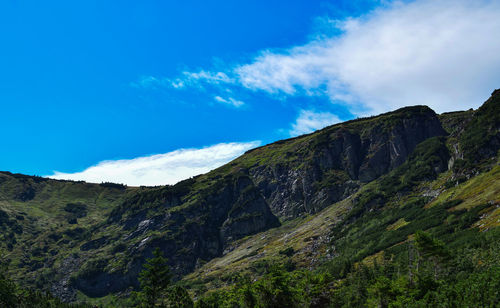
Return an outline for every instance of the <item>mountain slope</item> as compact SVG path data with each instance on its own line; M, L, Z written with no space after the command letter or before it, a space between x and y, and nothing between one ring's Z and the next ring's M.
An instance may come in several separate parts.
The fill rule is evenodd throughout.
M200 295L208 288L219 288L231 281L221 280L233 270L259 275L255 270L267 262L287 262L299 267L315 267L331 260L347 260L361 262L387 250L394 250L417 230L440 229L445 220L450 226L444 234L461 234L470 230L495 228L498 224L499 181L498 158L499 140L500 91L496 90L485 104L477 110L437 115L426 106L407 107L379 116L340 123L310 134L260 147L215 170L171 186L130 188L112 184L98 185L0 173L0 220L9 267L16 278L40 289L44 288L67 301L128 291L138 285L137 276L147 258L151 257L153 248L160 247L168 259L176 278L193 287L193 292Z

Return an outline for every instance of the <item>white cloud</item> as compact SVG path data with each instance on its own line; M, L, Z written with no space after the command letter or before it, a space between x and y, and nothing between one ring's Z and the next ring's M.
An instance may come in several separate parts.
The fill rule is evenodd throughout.
M289 132L290 136L296 136L312 132L319 129L323 128L327 126L341 122L339 118L335 115L331 113L327 112L317 112L309 110L301 110L301 111L295 123L292 124L292 128Z
M407 2L395 1L384 2L381 7L362 16L340 20L329 20L325 17L323 32L312 36L313 40L304 45L281 50L265 50L249 62L213 72L202 70L196 73L184 72L176 81L183 86L200 86L201 82L221 88L225 86L237 87L241 90L262 91L278 97L297 95L324 96L336 103L346 105L352 113L361 116L376 114L409 105L424 104L439 112L478 107L494 89L500 87L500 1L476 0L417 0Z
M146 76L141 76L138 81L131 83L131 86L138 88L154 89L165 88L183 89L188 87L192 87L202 89L206 85L216 86L222 84L229 84L234 83L234 79L230 78L225 72L214 72L201 70L197 72L184 71L179 78L172 79L164 77Z
M233 83L233 79L229 78L227 74L223 72L211 72L209 71L201 70L198 72L190 72L186 71L182 73L184 76L183 80L187 80L192 82L195 81L202 81L206 82L210 84L229 83Z
M96 183L107 182L123 183L129 185L135 186L144 185L158 185L173 184L187 178L210 171L230 161L250 149L260 145L259 141L254 142L236 143L223 143L199 149L180 149L172 152L130 159L102 161L96 165L86 169L81 172L71 173L56 172L48 177L55 179L80 180Z
M235 98L230 97L226 99L219 96L215 96L214 99L215 100L218 102L236 107L242 107L244 104L244 102L239 100L233 99Z
M280 52L264 51L253 62L235 67L235 72L244 87L255 90L293 95L302 91L308 95L328 95L332 101L342 101L348 104L352 112L363 115L378 113L406 105L425 104L440 112L467 108L479 105L500 82L500 1L424 0L405 3L395 2L361 17L329 23L342 29L341 35L321 39Z

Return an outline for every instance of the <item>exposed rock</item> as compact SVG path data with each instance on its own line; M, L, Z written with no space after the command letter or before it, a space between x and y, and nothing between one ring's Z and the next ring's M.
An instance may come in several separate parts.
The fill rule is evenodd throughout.
M276 217L291 218L296 217L302 213L314 213L335 202L342 200L353 193L359 188L360 182L369 182L400 166L419 143L431 137L447 135L435 113L430 108L417 106L387 114L388 120L360 129L349 129L349 125L334 127L321 131L318 137L322 140L310 147L312 152L308 158L304 157L303 166L278 164L274 165L260 165L250 169L249 173L267 201ZM317 189L316 183L320 183L326 180L328 184L326 188ZM338 179L328 179L329 175L333 170L339 175ZM401 114L405 115L401 118L391 118L391 114Z
M137 277L146 259L152 257L152 251L158 246L168 259L172 271L176 278L194 270L201 260L209 260L222 255L225 247L232 241L279 225L279 221L272 213L267 203L260 192L249 177L242 172L214 183L214 186L191 206L178 211L170 211L165 214L147 218L147 210L141 210L129 217L122 217L124 230L135 230L122 237L126 241L139 237L144 237L126 251L131 257L125 268L113 270L105 266L90 275L80 275L73 286L89 296L98 297L111 293L122 291L130 287L138 287ZM166 228L172 231L172 237L163 237L147 236L148 232ZM92 241L87 245L93 245Z
M97 249L103 246L108 243L109 239L109 237L100 237L100 238L87 242L82 245L81 244L80 250L85 251L92 249Z
M81 261L78 257L70 256L64 259L63 259L60 265L56 270L55 276L60 278L55 281L50 290L53 295L58 297L64 302L71 302L76 300L76 290L71 286L70 281L71 274L77 271L80 266Z

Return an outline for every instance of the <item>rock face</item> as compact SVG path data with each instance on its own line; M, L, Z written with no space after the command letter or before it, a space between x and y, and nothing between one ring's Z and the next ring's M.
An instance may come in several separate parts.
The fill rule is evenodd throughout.
M291 218L304 213L313 213L331 204L347 197L357 190L360 184L369 182L394 169L403 163L419 143L431 137L441 136L446 134L434 112L430 108L417 106L403 109L382 116L372 125L366 121L353 121L321 131L317 137L308 146L311 150L303 157L299 157L298 161L304 165L297 169L295 162L288 164L262 165L251 168L249 172L271 207L274 214L283 218Z
M141 210L131 215L121 217L117 222L128 232L121 237L124 242L134 242L128 245L126 253L129 257L125 268L118 270L113 270L107 267L109 260L103 260L92 265L93 271L90 275L84 271L73 282L73 286L91 297L99 297L111 293L124 290L130 286L137 287L138 283L137 277L146 259L152 257L152 252L155 247L160 247L165 256L169 258L169 264L174 274L178 276L191 272L199 262L206 261L221 255L226 244L232 241L279 225L279 220L272 214L266 201L248 176L241 173L214 181L209 187L196 195L196 200L192 199L180 206L173 199L188 197L182 195L172 198L167 197L156 206L147 210ZM100 238L82 245L81 249L86 250L105 241ZM172 209L163 214L148 217L147 212L161 213L166 207ZM113 219L118 219L115 212ZM165 190L164 195L170 195ZM136 202L144 200L140 198Z

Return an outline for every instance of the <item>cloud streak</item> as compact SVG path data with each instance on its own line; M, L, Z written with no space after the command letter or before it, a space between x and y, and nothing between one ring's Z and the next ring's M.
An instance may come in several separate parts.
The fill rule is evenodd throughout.
M47 177L55 179L80 180L93 183L108 182L122 183L133 186L147 185L145 186L174 184L184 179L210 171L230 161L250 149L260 145L259 141L252 142L234 143L223 143L198 149L181 149L166 153L130 159L103 161L80 172L72 173L55 172Z
M219 96L215 96L214 99L215 101L238 108L238 107L242 107L245 103L243 101L237 100L231 97L230 97L226 99Z
M137 81L131 83L131 86L137 88L149 89L170 88L180 90L190 88L194 88L203 89L207 86L217 86L223 84L225 85L232 84L236 81L223 72L214 72L202 70L197 72L184 71L179 77L172 79L164 77L147 76L143 76Z

